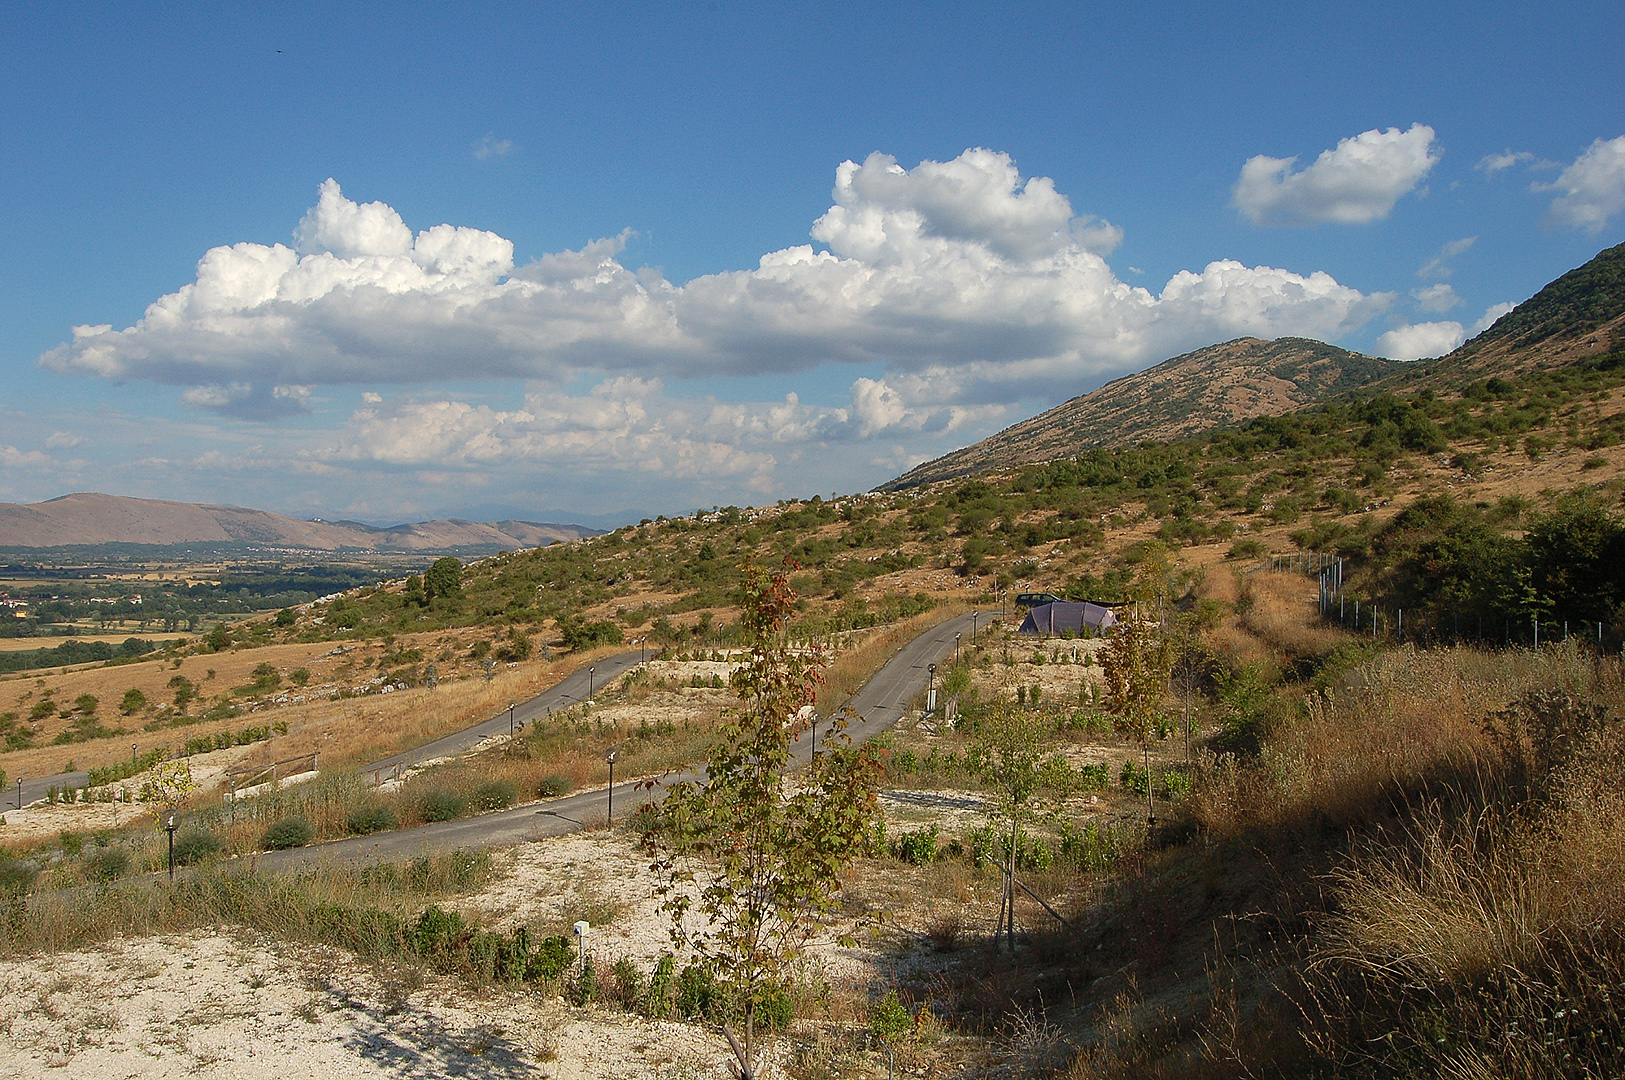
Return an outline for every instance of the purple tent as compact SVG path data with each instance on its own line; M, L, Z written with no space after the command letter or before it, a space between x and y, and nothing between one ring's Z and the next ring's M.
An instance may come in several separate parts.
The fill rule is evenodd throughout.
M1091 602L1075 602L1057 601L1036 606L1030 609L1018 632L1027 635L1051 637L1069 633L1076 636L1103 631L1119 622L1111 607Z

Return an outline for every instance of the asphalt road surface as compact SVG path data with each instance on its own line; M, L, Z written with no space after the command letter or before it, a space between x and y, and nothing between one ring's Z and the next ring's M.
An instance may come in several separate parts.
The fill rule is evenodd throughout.
M398 860L453 851L515 844L577 830L585 822L602 822L610 811L610 793L607 788L590 790L542 803L532 803L490 814L249 857L257 869L280 870L326 862L366 863ZM906 643L845 705L855 717L846 731L855 743L868 740L899 721L911 700L928 688L931 664L945 665L961 642L968 648L974 620L981 626L990 621L985 613L965 614L943 623ZM636 791L629 785L618 783L614 792L614 812L618 818L658 795L666 785L698 776L691 770L660 777L653 790ZM421 760L449 752L434 748L466 737L469 746L508 723L507 710L497 718L409 753ZM550 696L559 692L585 694L585 677L577 687L572 678L516 709L520 717L545 716ZM796 762L807 762L814 749L809 734L792 751ZM393 758L367 768L393 768ZM597 663L600 675L608 661ZM630 654L631 667L638 656Z

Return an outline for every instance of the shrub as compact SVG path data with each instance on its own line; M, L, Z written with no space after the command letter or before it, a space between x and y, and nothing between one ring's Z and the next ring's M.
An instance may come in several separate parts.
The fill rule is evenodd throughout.
M352 834L363 835L394 829L398 822L397 816L392 806L383 802L371 802L352 809L346 817L346 827Z
M891 990L872 1004L870 1010L870 1029L881 1041L889 1043L894 1042L909 1033L913 1025L913 1018L906 1006L901 1003L895 990Z
M548 798L562 796L567 794L571 791L573 786L570 780L561 775L551 775L543 779L538 786L538 793L541 798Z
M93 880L103 882L112 882L127 873L131 861L129 851L122 847L101 847L87 859L86 868L89 875Z
M937 854L938 828L935 823L926 828L899 835L893 846L892 853L897 859L916 865L923 865L935 861Z
M517 790L512 782L505 780L492 780L476 790L471 801L476 811L485 812L506 809L514 804L517 797Z
M38 867L32 862L22 859L0 854L0 899L20 897L28 890L38 873Z
M542 940L530 958L527 970L527 980L551 980L559 978L572 963L572 947L569 939L559 935Z
M675 1006L676 984L677 980L674 957L669 952L660 956L651 974L647 991L642 1000L643 1012L653 1018L666 1018L672 1016Z
M184 830L176 836L174 846L174 856L177 864L185 866L193 865L219 853L221 846L219 839L212 833L205 829L195 827Z
M262 847L268 850L284 850L308 845L314 837L314 831L308 822L298 817L287 817L276 822L266 829L261 838Z
M1131 761L1125 761L1120 774L1120 783L1125 791L1138 796L1143 796L1148 793L1150 786L1150 778L1146 769L1142 766Z
M726 1016L728 1003L725 990L708 970L696 964L690 964L684 968L677 980L675 999L675 1008L678 1015L688 1019L702 1018L716 1021Z
M465 800L455 793L442 789L434 789L427 792L419 799L418 808L424 819L429 822L440 822L458 818L465 812L466 806Z

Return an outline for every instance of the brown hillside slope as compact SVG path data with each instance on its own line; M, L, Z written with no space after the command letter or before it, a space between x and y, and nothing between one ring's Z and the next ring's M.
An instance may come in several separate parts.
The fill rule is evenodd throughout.
M1518 374L1539 368L1549 369L1579 364L1625 348L1625 243L1605 250L1581 266L1557 278L1478 335L1444 357L1385 379L1395 389L1429 387L1446 393L1477 379Z
M1177 356L1154 367L1120 379L1010 427L982 441L918 466L878 489L890 491L995 469L1058 459L1096 446L1119 446L1177 438L1262 415L1288 413L1332 395L1368 384L1400 370L1398 362L1367 356L1308 339L1287 337L1269 341L1246 337Z
M0 504L0 548L33 548L120 543L152 545L242 543L321 550L430 551L466 548L514 549L573 539L597 533L580 526L508 521L493 524L446 520L379 528L353 522L304 521L257 509L125 497L93 493L77 493L34 504Z

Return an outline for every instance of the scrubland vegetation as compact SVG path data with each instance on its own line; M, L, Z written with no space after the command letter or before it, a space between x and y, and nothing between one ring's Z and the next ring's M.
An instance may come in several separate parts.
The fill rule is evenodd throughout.
M544 985L574 1000L782 1031L778 1065L797 1078L873 1075L889 1060L917 1074L1091 1077L1613 1077L1625 1074L1625 729L1625 518L1625 356L1615 350L1559 367L1420 369L1378 391L1188 439L1113 449L918 490L705 512L462 566L454 560L114 666L0 683L1 761L34 769L71 751L92 765L136 730L172 740L147 753L169 757L189 738L246 742L263 759L319 751L330 764L315 781L228 809L197 807L177 843L193 870L172 888L133 880L162 858L155 833L69 834L11 852L0 869L6 954L65 947L104 935L236 923L455 972L481 984ZM827 861L840 886L801 897L833 938L876 927L861 979L830 987L818 977L837 950L798 970L604 953L572 976L558 965L557 925L491 928L447 899L480 883L475 860L269 880L223 870L225 856L483 812L600 782L612 742L626 777L701 761L741 715L723 672L762 630L741 615L748 564L792 567L773 626L783 649L829 648L837 658L815 700L826 716L920 626L971 606L988 613L1021 588L1124 603L1129 629L1110 640L1026 640L988 622L932 678L954 715L913 713L866 750L882 792L849 789L864 836ZM658 663L582 708L536 722L518 738L381 790L353 767L491 714L570 664L634 645L720 669L668 677ZM1342 591L1331 594L1274 556L1309 553L1343 560ZM623 824L625 837L672 845L671 824L651 809ZM693 819L689 854L728 869L732 855ZM1496 332L1545 341L1546 323L1525 317ZM1596 326L1596 309L1557 297Z

